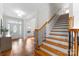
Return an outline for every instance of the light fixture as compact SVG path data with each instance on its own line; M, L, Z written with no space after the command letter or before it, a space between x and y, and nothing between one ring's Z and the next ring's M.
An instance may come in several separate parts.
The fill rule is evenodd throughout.
M69 13L69 9L68 10L67 8L66 13Z
M29 26L28 28L30 29L32 27Z
M15 10L15 11L19 17L22 17L25 13L21 10Z

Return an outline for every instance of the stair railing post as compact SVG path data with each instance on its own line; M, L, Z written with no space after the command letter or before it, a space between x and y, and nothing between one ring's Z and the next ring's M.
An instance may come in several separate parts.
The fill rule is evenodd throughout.
M35 38L35 48L38 49L39 49L39 48L42 44L43 41L46 41L46 26L42 27L44 28L39 29L35 29L35 34L34 32Z
M68 56L70 56L70 52L71 46L71 32L69 30L69 36L68 47Z
M44 42L45 40L46 42L46 24L45 26L42 31L43 31L43 35L42 33L43 36L42 38Z
M77 48L77 55L78 57L78 31L79 33L78 29L76 33L77 35L77 41L76 39L77 44L76 42Z
M35 36L35 40L34 41L35 45L34 45L36 50L37 48L38 50L38 29L35 29L34 36Z
M74 31L74 56L78 56L78 52L77 47L78 47L77 42L77 31Z
M74 39L73 34L74 32L72 30L71 39L71 53L73 56L74 50L73 51L74 44Z

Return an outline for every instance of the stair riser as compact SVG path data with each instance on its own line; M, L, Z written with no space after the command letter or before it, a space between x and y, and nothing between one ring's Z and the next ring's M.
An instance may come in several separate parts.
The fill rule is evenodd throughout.
M59 56L45 49L40 47L40 51L41 50L47 53L48 54L50 55L48 56Z
M68 25L56 25L53 27L68 27Z
M52 42L48 40L47 41L46 43L53 45L66 49L68 49L68 46L59 44L54 42Z
M68 31L68 29L53 29L51 30L58 31Z
M66 29L67 30L69 28L51 28L54 29L59 29L63 30Z
M69 37L63 36L58 36L54 35L50 35L48 36L53 38L54 37L64 39L64 40L68 38Z
M67 25L63 25L57 24L59 25L54 25L54 27L57 26L64 27L62 26L67 27L69 26Z
M61 36L65 36L68 37L68 35L64 34L60 34L50 33L49 35Z
M62 22L60 21L65 22L69 22L66 20L61 20L56 22Z
M70 28L67 26L59 26L61 27L57 26L52 27L55 28L68 28L66 29Z
M55 49L45 45L43 45L42 48L49 50L47 51L51 51L51 52L61 56L66 56L67 54L61 52Z
M56 22L56 24L61 23L69 24L67 23L69 22Z
M69 32L67 31L62 31L56 30L58 31L54 30L50 32Z
M36 56L51 56L51 55L41 50L40 51L36 50L38 51L35 51Z
M55 24L55 26L68 26L68 24Z
M59 41L59 40L47 39L49 41L57 43L63 45L68 46L68 42Z
M68 42L68 39L59 38L53 37L46 37L46 38L54 40L56 40L64 42Z
M68 32L51 32L49 33L59 34L63 34L68 35Z

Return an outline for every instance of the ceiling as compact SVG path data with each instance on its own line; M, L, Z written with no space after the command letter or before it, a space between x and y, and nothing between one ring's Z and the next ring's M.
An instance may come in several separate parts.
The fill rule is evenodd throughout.
M49 3L51 4L47 3L4 3L3 5L2 3L3 9L3 14L14 17L18 17L15 11L16 10L20 10L24 12L25 14L21 17L24 18L28 18L34 16L38 11L39 7L45 4L47 4L52 7L59 8L63 8L61 7L66 8L68 8L68 4L66 3Z

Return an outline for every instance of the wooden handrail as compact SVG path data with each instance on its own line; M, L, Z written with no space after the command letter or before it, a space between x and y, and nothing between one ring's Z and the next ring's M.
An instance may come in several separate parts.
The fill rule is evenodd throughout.
M51 22L51 20L57 15L55 14L54 14L47 23Z
M44 27L50 22L51 22L51 21L56 15L57 14L54 15L47 21L37 30L40 30Z
M36 49L39 49L38 46L39 48L38 43L38 32L41 31L45 26L46 28L46 26L50 21L51 23L51 20L55 17L57 12L59 12L60 9L58 9L56 13L47 21L38 29L35 29L36 35L35 40L36 38ZM43 36L43 35L42 34L42 36Z
M37 30L40 30L50 22L51 22L51 20L57 15L55 14L61 10L61 9L62 8L58 9L54 15L47 21L43 24L45 25L43 25Z
M42 27L38 29L35 29L35 34L36 36L35 35L36 43L36 49L39 49L38 40L38 32L42 30L52 19L57 15L55 14L54 16L49 19L49 21L46 21ZM43 34L42 35L43 37Z

